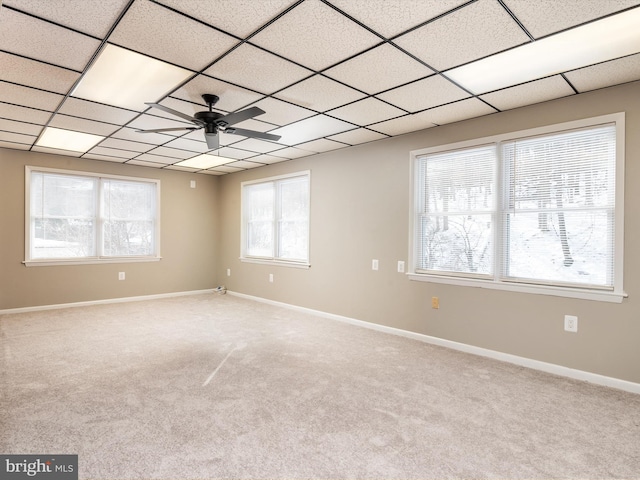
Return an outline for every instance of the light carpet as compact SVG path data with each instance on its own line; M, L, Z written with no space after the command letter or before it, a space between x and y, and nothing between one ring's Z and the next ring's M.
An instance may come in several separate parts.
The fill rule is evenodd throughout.
M242 298L212 294L24 313L0 315L1 369L0 453L78 454L80 479L471 479L640 478L640 396L556 376Z

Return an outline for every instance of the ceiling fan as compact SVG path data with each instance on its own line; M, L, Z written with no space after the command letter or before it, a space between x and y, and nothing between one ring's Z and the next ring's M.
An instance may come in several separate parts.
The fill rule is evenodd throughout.
M140 133L165 132L169 131L190 130L197 130L204 128L206 141L209 149L219 149L219 139L218 132L222 132L230 134L241 135L246 137L277 141L281 136L250 130L231 127L232 125L265 113L262 109L254 106L244 110L226 115L213 111L212 107L219 100L218 96L211 94L203 94L202 98L209 107L208 111L196 112L193 117L173 109L157 103L145 103L150 106L161 110L188 121L192 122L196 126L190 127L165 128L146 130L136 130Z

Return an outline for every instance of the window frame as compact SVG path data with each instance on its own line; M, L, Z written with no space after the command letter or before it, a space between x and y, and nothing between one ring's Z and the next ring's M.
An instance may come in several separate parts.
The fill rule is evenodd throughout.
M411 186L410 190L409 251L410 267L407 275L410 280L538 294L620 303L627 296L623 289L624 267L624 198L625 136L625 112L616 113L523 130L421 149L410 152L410 172ZM615 124L616 137L614 238L613 277L613 289L607 289L590 286L564 286L545 283L519 282L515 279L502 277L503 229L499 202L504 188L503 181L503 166L501 144L518 139L527 138L598 126L606 124ZM494 272L492 278L476 278L472 274L419 272L417 268L419 248L417 240L417 214L420 210L420 199L419 156L482 146L488 144L496 144L496 194L498 198L495 213L496 222L494 226Z
M311 194L311 170L297 172L241 182L240 186L241 202L240 212L241 230L240 261L250 263L277 265L306 269L310 268L310 233L311 221L310 216ZM308 196L306 216L307 218L307 243L306 247L307 257L303 260L297 260L281 258L276 256L270 257L251 255L247 254L247 239L248 241L247 226L248 220L246 216L246 211L247 201L245 197L245 187L247 186L272 183L276 185L296 177L306 177L308 185ZM274 225L273 236L275 244L274 247L274 252L278 251L279 240L278 227L278 221L275 217L275 208L274 210ZM277 196L277 190L274 199L274 206L278 203L275 199Z
M129 263L152 262L161 260L160 248L161 198L161 180L155 179L108 174L25 165L25 248L23 264L28 267L39 266L78 265L117 263ZM84 257L50 258L31 258L31 179L32 173L56 174L81 178L97 178L98 186L94 216L97 232L102 224L101 212L102 206L100 197L102 189L100 181L104 179L129 182L148 183L155 185L154 247L154 253L150 255L139 255L113 256L101 255L101 246L102 234L98 233L95 239L96 255Z

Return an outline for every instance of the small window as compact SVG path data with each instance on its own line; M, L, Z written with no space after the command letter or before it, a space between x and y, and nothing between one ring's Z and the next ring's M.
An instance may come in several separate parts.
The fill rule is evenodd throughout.
M100 175L32 167L26 167L26 231L25 264L86 263L159 259L159 181Z
M242 239L241 258L246 261L271 262L302 266L309 266L309 211L310 177L309 171L291 175L242 183Z
M618 301L622 298L624 127L624 114L617 114L598 118L462 143L413 153L414 194L412 279L541 293Z

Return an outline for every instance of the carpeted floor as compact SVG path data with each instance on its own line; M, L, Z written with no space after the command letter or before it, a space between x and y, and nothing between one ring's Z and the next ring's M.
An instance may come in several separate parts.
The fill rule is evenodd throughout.
M214 294L26 313L0 315L1 368L0 453L78 454L80 479L471 479L640 478L640 396L559 377L386 334L232 296Z

